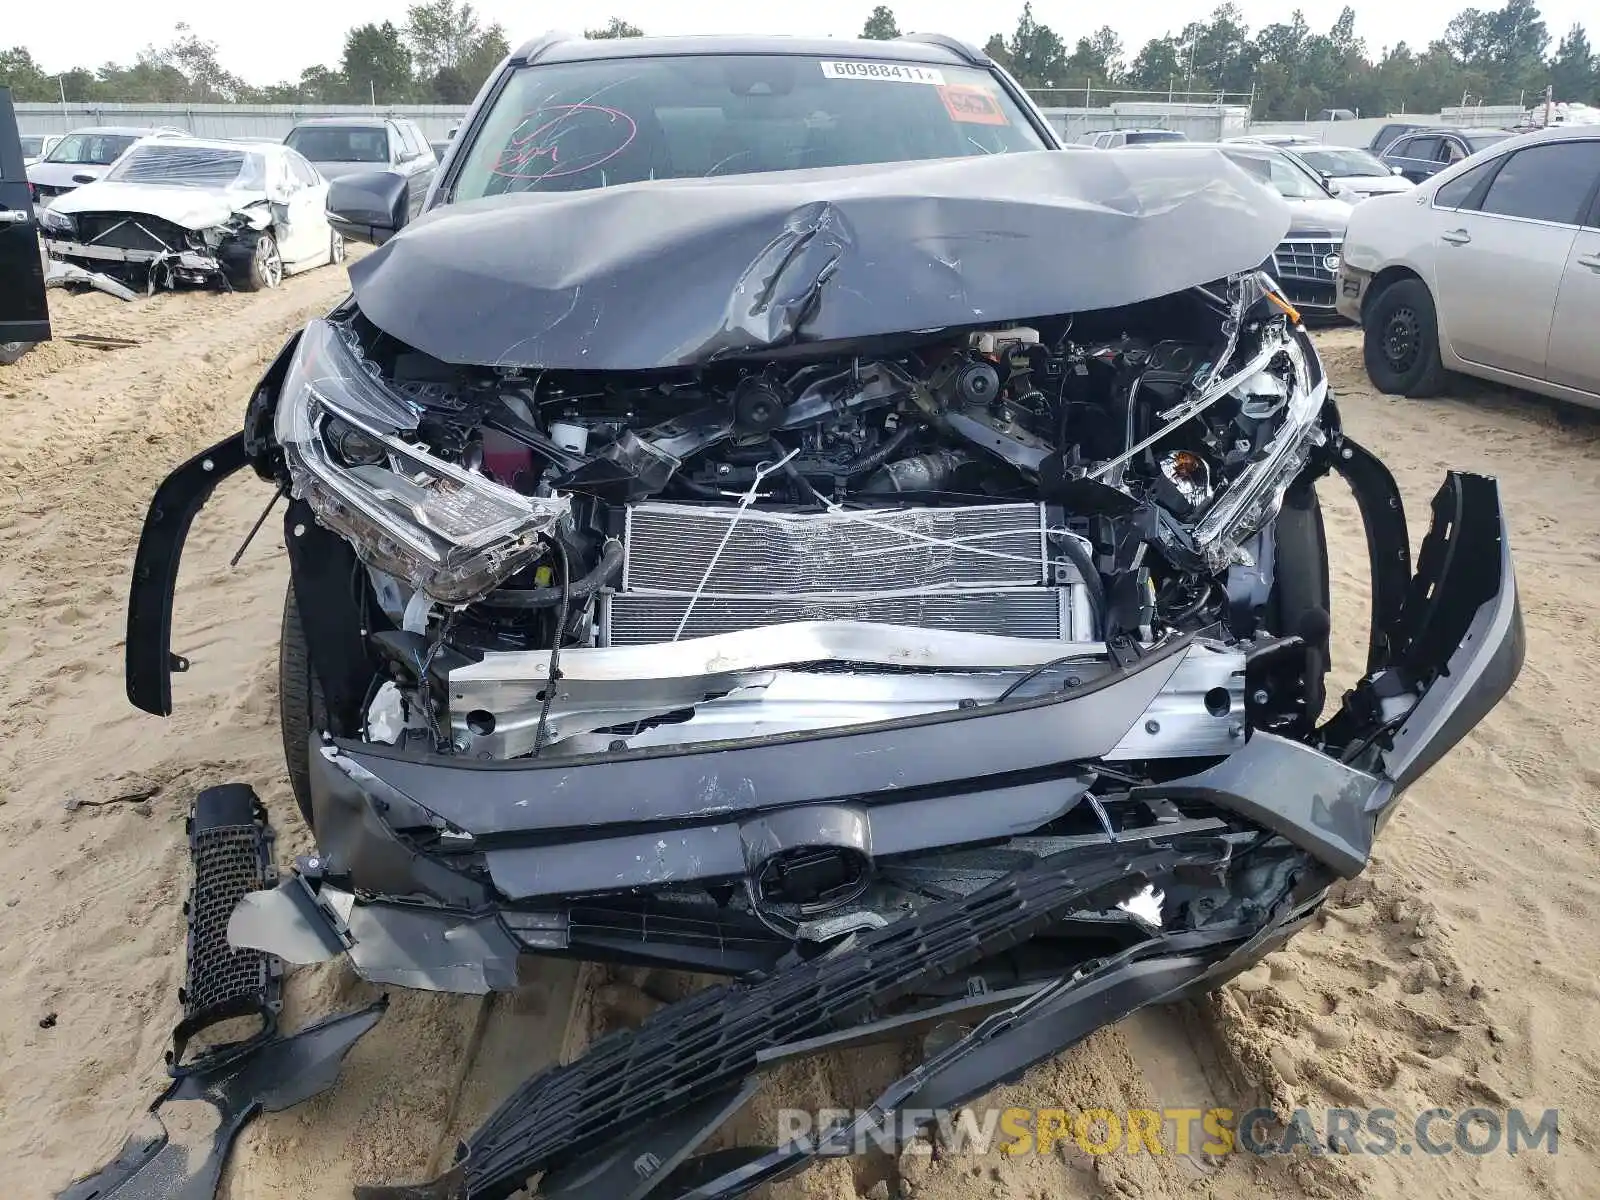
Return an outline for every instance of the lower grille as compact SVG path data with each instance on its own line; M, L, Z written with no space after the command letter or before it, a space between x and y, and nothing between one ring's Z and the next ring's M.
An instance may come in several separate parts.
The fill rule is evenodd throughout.
M1045 509L1038 504L892 509L813 514L755 512L736 508L653 503L633 506L628 513L622 591L604 599L601 616L606 644L638 645L806 620L852 620L1047 639L1093 636L1090 629L1074 629L1073 588L1081 586L1076 571L1047 548Z

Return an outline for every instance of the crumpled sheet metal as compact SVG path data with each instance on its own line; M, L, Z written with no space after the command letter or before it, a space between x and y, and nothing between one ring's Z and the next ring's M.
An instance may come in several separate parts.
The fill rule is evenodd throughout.
M1214 281L1264 263L1289 226L1288 206L1216 150L1198 149L1101 154L1043 151L976 158L633 184L573 192L504 195L437 208L349 269L361 311L383 331L441 360L461 364L603 370L652 369L766 352L796 344L846 342L888 334L984 324L1127 305Z

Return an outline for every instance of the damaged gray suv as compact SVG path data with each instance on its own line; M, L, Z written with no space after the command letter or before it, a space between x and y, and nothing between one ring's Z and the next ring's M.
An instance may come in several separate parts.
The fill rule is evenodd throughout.
M150 713L171 711L171 597L186 529L218 480L248 466L289 498L280 698L288 773L318 847L276 891L253 893L232 915L230 940L304 963L343 954L372 981L468 993L513 987L521 957L555 955L719 973L730 978L519 1087L431 1185L364 1195L505 1197L542 1171L541 1194L733 1197L853 1143L859 1125L790 1143L699 1153L763 1071L786 1058L955 1021L967 1033L885 1093L869 1117L892 1142L915 1133L912 1113L960 1103L1135 1008L1217 986L1306 922L1335 878L1358 875L1399 796L1493 707L1519 672L1523 635L1500 497L1493 479L1450 472L1414 563L1399 492L1382 463L1344 434L1322 365L1292 305L1259 269L1290 226L1285 204L1214 149L1155 148L1132 156L1064 150L1016 84L982 53L938 37L881 42L723 39L576 41L550 37L518 50L486 85L453 143L422 215L397 234L399 195L381 176L341 178L328 199L338 229L382 245L350 268L353 295L291 339L256 389L241 431L172 473L153 500L138 553L126 639L129 698ZM1316 487L1332 472L1353 488L1371 549L1371 638L1360 682L1328 705L1329 568Z

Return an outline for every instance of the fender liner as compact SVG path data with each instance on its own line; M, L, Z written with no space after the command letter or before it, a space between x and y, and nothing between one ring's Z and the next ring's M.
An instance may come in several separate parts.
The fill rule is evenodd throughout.
M243 435L236 434L199 453L171 473L159 487L146 514L132 572L125 643L125 675L127 699L137 708L161 717L172 714L171 672L187 669L187 662L170 654L172 607L182 552L192 521L208 500L217 484L247 466Z

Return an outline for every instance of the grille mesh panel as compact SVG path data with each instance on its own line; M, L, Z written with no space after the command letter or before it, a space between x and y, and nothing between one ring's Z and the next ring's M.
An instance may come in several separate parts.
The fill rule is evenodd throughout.
M1326 266L1324 260L1328 255L1339 253L1342 247L1341 239L1289 239L1279 244L1274 253L1274 260L1280 277L1327 283L1334 282L1335 273Z

